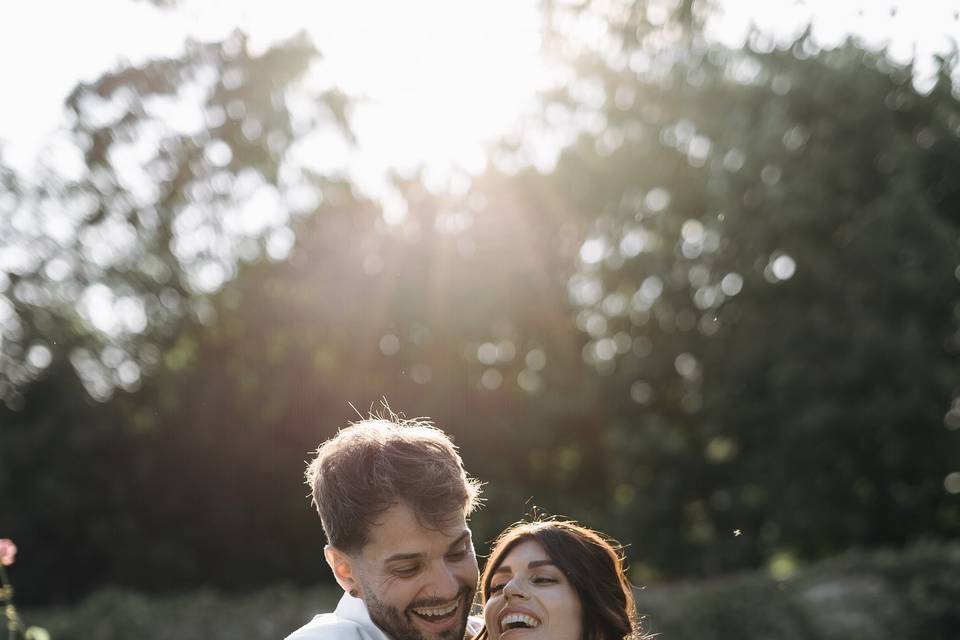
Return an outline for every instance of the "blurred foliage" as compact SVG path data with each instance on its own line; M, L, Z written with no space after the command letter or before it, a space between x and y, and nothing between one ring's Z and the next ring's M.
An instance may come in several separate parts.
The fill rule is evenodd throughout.
M249 52L245 35L237 33L221 44L188 43L182 57L117 70L75 90L67 102L73 125L60 145L65 157L4 196L9 212L1 218L0 312L3 322L0 386L8 410L1 414L3 519L29 538L23 546L37 574L24 580L23 592L59 597L105 581L138 583L146 571L165 570L146 583L168 587L184 576L177 544L190 544L193 533L170 537L168 528L185 513L173 514L167 505L190 506L182 491L166 491L171 472L160 449L151 451L156 441L193 446L157 431L159 412L172 423L192 427L197 416L181 413L174 382L186 371L195 371L189 326L200 333L214 321L211 297L243 264L277 261L288 255L294 239L291 223L351 195L347 185L304 167L302 147L317 134L348 137L343 102L334 91L317 89L317 79L300 80L319 54L302 36L255 55ZM157 373L150 387L137 394L147 372ZM148 562L134 561L154 537ZM106 404L118 386L129 392ZM150 492L161 495L156 505L144 502ZM220 545L210 539L194 551ZM197 580L204 572L195 568L189 577ZM212 509L196 517L217 517Z
M807 640L828 640L954 638L960 626L960 617L955 607L960 587L960 550L954 545L920 544L899 552L850 552L812 566L788 579L779 581L760 573L744 574L666 587L649 587L637 593L637 608L646 615L649 630L668 638L695 638L708 640L749 637Z
M955 604L960 595L960 549L955 545L920 545L900 552L850 553L816 564L786 580L778 581L758 572L671 586L649 586L635 592L645 631L676 640L704 640L763 637L773 640L911 640L953 640L960 623ZM295 589L288 587L272 587L241 596L229 596L208 590L161 597L112 589L98 591L73 606L30 610L31 618L42 622L57 640L110 640L134 637L144 640L190 637L219 638L279 638L300 626L318 612L332 610L339 596L334 588Z
M116 589L100 589L72 607L40 609L30 613L49 623L50 636L56 640L102 640L134 637L144 640L176 640L184 638L248 638L252 640L273 640L283 637L306 622L318 611L333 610L340 596L331 588L296 589L288 586L278 586L259 590L244 596L229 596L210 589L160 597Z
M921 92L907 69L853 44L821 52L807 35L780 49L757 35L735 52L706 44L696 34L702 4L556 3L552 46L571 61L569 83L544 99L543 118L495 151L491 168L462 195L431 193L417 176L396 179L409 213L394 226L335 176L308 169L325 147L305 144L320 129L348 140L349 100L313 79L313 47L299 39L254 56L240 34L224 44L188 46L182 58L118 70L72 94L69 151L83 154L69 180L54 171L34 181L4 170L0 238L0 294L5 408L0 407L0 515L25 557L16 580L24 602L67 600L106 583L162 591L196 584L243 590L282 578L306 585L325 575L319 520L309 507L301 471L311 449L350 420L385 398L407 416L428 415L457 439L469 471L486 482L487 505L472 521L480 552L502 527L535 507L580 519L627 542L638 582L817 560L852 546L888 546L960 534L960 481L948 482L960 469L957 334L960 122L953 58L945 58L935 85ZM552 134L571 142L555 164L542 158L539 145ZM570 14L603 26L603 37L579 41ZM66 211L65 233L50 232L50 215ZM169 102L194 104L182 118Z
M606 511L610 529L636 541L636 556L654 558L653 571L711 573L759 563L780 547L813 559L851 545L900 544L926 532L955 536L960 519L957 493L945 491L944 479L959 466L957 422L951 405L958 393L958 218L960 182L952 168L960 159L960 105L952 78L957 57L943 58L934 86L919 92L911 71L852 43L824 52L807 35L780 49L757 33L742 51L728 51L678 31L675 41L604 46L594 57L580 50L581 76L544 106L548 119L584 124L581 134L543 181L549 191L581 212L588 232L568 289L579 327L589 336L582 355L602 377L608 416L602 432L610 454Z
M203 318L209 306L205 297L236 275L238 264L261 256L284 257L293 241L289 219L316 211L328 182L297 162L297 148L318 129L331 129L349 138L342 101L335 91L316 91L301 80L320 55L304 35L260 53L250 53L245 35L237 32L220 44L187 43L182 56L114 70L92 83L79 85L66 100L68 127L51 142L40 164L29 178L0 169L4 193L0 205L0 320L4 329L0 350L0 398L14 411L23 406L22 390L53 362L68 357L92 398L107 400L116 388L136 389L144 369L150 371L186 313Z

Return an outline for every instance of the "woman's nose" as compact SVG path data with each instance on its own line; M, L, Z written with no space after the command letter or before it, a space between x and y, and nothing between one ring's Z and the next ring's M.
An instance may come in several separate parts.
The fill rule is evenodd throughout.
M506 598L516 597L518 598L525 599L527 595L518 580L512 578L504 587L503 591Z

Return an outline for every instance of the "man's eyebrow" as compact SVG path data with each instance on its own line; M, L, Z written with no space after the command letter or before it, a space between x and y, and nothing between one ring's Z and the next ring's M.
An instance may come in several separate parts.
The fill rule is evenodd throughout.
M423 553L398 553L385 558L384 563L390 563L400 561L420 559L426 555ZM469 530L465 530L448 548L448 551L452 550L458 546L463 544L469 540L470 536Z
M389 563L398 561L418 559L425 555L421 553L399 553L390 556L384 560L385 563Z
M448 551L451 551L464 544L465 543L469 542L470 536L470 530L464 530L460 536L452 543L448 546Z
M548 559L533 561L527 565L529 569L537 568L543 566L552 566L556 567L556 563ZM494 570L493 574L512 571L508 565L502 564Z

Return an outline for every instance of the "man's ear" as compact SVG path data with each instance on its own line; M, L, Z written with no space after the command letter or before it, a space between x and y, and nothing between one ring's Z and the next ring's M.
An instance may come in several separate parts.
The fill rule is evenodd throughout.
M333 573L338 584L342 587L345 592L349 593L355 597L362 597L362 589L360 581L356 578L354 565L355 561L351 556L337 548L327 544L324 549L324 556Z

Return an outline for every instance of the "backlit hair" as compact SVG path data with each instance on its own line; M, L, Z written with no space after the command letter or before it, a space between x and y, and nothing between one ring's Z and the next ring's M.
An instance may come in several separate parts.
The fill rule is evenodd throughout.
M369 528L377 516L397 504L407 504L424 526L440 530L454 516L468 516L479 503L480 483L467 475L455 446L445 433L423 420L402 420L391 414L389 419L376 417L352 424L321 445L306 470L306 480L311 489L313 503L317 509L329 544L347 553L357 553L368 541Z
M567 578L580 600L582 615L582 640L639 640L644 637L638 629L631 586L625 574L621 547L617 542L593 530L568 520L549 519L530 522L519 522L509 527L499 535L487 560L481 579L481 591L484 603L489 599L493 574L513 548L526 541L533 541L539 544L552 562ZM489 636L485 627L474 640L487 640Z

